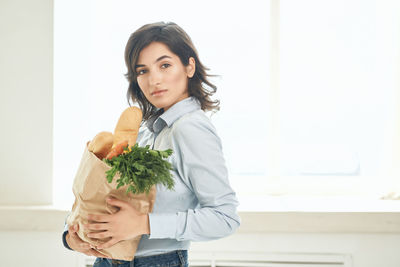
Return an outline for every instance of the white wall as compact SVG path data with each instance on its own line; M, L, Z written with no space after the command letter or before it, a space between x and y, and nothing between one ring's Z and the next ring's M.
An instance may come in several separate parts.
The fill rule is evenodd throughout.
M0 191L0 204L16 205L21 204L50 204L52 200L52 158L53 98L53 4L53 0L39 0L35 1L23 0L1 0L0 5L0 121L1 128L0 148L0 164L1 168Z
M73 267L77 266L78 258L76 253L65 249L60 241L60 233L52 231L0 231L0 253L2 258L0 266L21 267L25 266L48 267L52 267L56 266L61 267Z

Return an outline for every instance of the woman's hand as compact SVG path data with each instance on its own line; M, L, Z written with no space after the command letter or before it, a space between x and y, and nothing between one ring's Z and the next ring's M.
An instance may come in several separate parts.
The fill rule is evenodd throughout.
M77 235L77 232L79 228L79 225L71 225L73 226L69 226L67 235L66 236L66 241L69 247L75 251L77 251L87 255L90 256L101 257L103 258L108 257L100 253L94 249L93 248L91 244L84 241Z
M128 240L143 234L150 234L150 230L148 214L141 214L132 206L127 202L113 198L107 198L107 202L111 205L120 208L115 214L101 215L95 215L89 214L87 219L93 223L83 225L85 229L89 230L88 237L100 239L107 238L111 238L109 241L96 247L98 249L105 249L110 247L122 240ZM90 232L90 230L95 231L102 231L100 232Z

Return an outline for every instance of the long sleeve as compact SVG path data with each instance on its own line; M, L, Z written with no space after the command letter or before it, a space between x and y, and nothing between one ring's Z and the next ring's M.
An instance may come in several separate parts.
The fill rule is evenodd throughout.
M238 201L235 193L229 184L228 174L223 155L221 141L210 121L204 115L204 118L192 117L183 118L174 124L171 131L172 147L175 155L173 164L181 180L191 189L198 201L198 205L196 208L183 211L164 213L149 213L150 229L150 239L163 238L171 238L180 241L203 241L221 238L231 234L240 226L240 218L237 214Z

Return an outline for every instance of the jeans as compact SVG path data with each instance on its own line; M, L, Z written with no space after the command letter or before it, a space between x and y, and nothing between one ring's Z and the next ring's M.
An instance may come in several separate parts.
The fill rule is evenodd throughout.
M187 250L176 250L171 252L155 255L150 256L136 257L131 261L117 260L113 260L105 258L97 258L94 263L93 267L189 267L188 261L188 257Z

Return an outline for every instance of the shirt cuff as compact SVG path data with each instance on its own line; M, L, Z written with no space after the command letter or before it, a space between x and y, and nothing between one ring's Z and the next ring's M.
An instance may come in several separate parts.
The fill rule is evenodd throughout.
M165 238L176 239L176 233L178 214L172 213L159 213L155 214L153 213L149 213L149 217L150 231L149 239L160 239Z
M72 250L74 249L71 249L66 241L66 236L68 232L69 231L64 231L62 237L63 244L67 249Z

